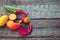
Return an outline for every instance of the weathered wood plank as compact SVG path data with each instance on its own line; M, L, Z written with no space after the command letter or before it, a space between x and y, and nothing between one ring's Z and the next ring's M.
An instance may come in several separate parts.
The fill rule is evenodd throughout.
M26 10L29 14L27 15L31 18L60 18L60 5L12 5L15 7L22 7L25 12ZM10 14L12 12L8 12L2 7L4 6L0 6L0 14ZM17 19L21 18L21 15L18 14L17 18L19 18ZM35 6L37 7L34 7ZM39 7L39 8L38 9L38 7Z
M0 5L5 4L60 4L60 0L2 0L1 2L0 0Z
M60 21L60 20L31 20L31 22L33 25L33 27L59 27Z
M58 37L60 35L60 30L59 29L60 29L60 25L59 26L60 22L59 22L60 20L59 19L58 20L31 20L32 25L33 24L33 31L32 34L27 36L27 37L32 37L32 38L36 37L37 38L37 37L41 37L41 34L42 36L47 35L45 36L46 37L46 36ZM13 4L60 4L60 0L31 0L31 1L27 1L27 0L25 1L25 0L23 0L21 1L21 0L15 0L13 1L13 0L2 0L0 1L0 5L3 5L3 4L10 4L10 5L13 5ZM10 40L17 40L17 39L14 39L14 36L15 38L18 37L19 38L19 35L18 35L17 31L12 31L7 28L8 27L0 28L0 36L1 38L9 38L9 37L13 37L13 39L12 38ZM9 14L9 12L6 12L6 10L4 10L4 8L2 6L0 6L0 14ZM53 15L54 15L54 17L60 17L60 15L59 15L60 13L54 14L53 15L51 14L50 17L53 17ZM30 15L29 17L33 18L34 17L34 18L37 18L35 16L32 15L33 13ZM50 38L46 39L46 40L59 40L59 39L49 39ZM37 15L37 16L45 17L45 14L44 14L44 16L42 16L43 14L42 15ZM58 8L57 10L60 9L58 7L60 7L60 6L57 5L57 8ZM1 39L1 40L5 40L5 39ZM6 40L9 40L9 39L6 39ZM31 39L31 40L34 40L34 39ZM30 16L32 15L33 17ZM36 15L36 13L34 15ZM49 17L49 15L47 17ZM20 39L18 39L18 40L20 40ZM37 40L36 38L35 40ZM41 40L43 40L42 38ZM24 39L21 39L24 40ZM37 3L38 2L38 3ZM18 7L19 7L19 6ZM31 7L32 8L32 7ZM51 8L52 9L52 8ZM45 12L44 12L45 13ZM55 13L55 12L54 12ZM52 15L52 16L51 15ZM58 15L59 15L59 16ZM40 18L40 17L39 17ZM58 36L57 35L58 35ZM37 36L37 37L36 36ZM28 39L27 39L28 40ZM45 39L44 40L45 40Z
M27 38L24 40L60 40L59 38Z
M0 38L0 40L26 40L23 38Z
M46 36L44 35L54 37L59 37L60 33L60 29L59 31L60 27L59 28L60 24L59 26L60 22L59 22L60 20L35 20L31 20L31 22L33 25L33 30L31 34L27 36L30 37L34 36L32 37L37 36L37 37ZM0 28L0 36L9 36L13 37L11 36L15 37L19 37L18 32L17 31L13 31L9 29L6 27L2 28ZM38 35L39 35L40 36L38 36Z
M24 39L20 38L0 38L0 40L60 40L60 38L22 38Z
M35 29L39 29L42 28L42 29L47 28L59 28L60 24L59 26L60 22L60 19L56 19L58 20L30 20L30 21L33 25L34 30ZM17 21L18 23L18 20Z

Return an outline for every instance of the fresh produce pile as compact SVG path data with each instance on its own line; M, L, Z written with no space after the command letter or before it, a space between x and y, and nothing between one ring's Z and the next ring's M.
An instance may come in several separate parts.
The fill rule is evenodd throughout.
M5 25L11 30L15 31L18 30L18 34L21 36L25 36L31 33L32 31L32 24L30 22L30 18L26 16L28 16L28 13L23 11L22 8L16 8L11 6L5 5L4 4L4 8L9 11L12 12L14 13L12 13L8 16L9 15L2 15L0 18L0 27L3 27ZM15 22L16 18L17 20L17 15L15 14L23 14L23 17L18 21L20 22ZM29 25L29 28L28 28L24 26L22 26L23 22L25 25Z

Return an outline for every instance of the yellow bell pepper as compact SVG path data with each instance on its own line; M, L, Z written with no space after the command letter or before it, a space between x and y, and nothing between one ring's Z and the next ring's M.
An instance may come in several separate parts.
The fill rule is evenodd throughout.
M0 27L4 26L7 22L8 20L8 16L6 15L4 15L0 17Z

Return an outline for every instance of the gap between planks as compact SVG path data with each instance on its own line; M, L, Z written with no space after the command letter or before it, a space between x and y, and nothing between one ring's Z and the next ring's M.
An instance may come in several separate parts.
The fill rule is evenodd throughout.
M60 20L60 18L32 18L29 20ZM20 20L22 18L17 18L17 20Z
M47 35L43 36L38 35L34 36L30 36L26 37L21 37L17 36L19 37L15 36L0 36L0 38L60 38L60 36L45 36Z

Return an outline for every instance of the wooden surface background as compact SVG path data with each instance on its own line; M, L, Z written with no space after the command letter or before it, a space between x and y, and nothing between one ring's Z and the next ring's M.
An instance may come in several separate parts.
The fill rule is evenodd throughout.
M45 19L47 18L40 18L42 19L39 18L31 17L31 22L33 25L33 32L29 35L24 38L20 37L17 32L18 31L12 31L7 28L8 27L0 28L0 40L60 40L60 18L53 19L49 18ZM9 15L10 13L11 12L6 12L8 11L4 10L3 5L18 5L16 6L22 5L26 5L31 4L29 5L40 4L41 5L42 4L55 5L60 5L60 0L0 0L0 16L4 14L5 14ZM40 13L39 12L39 14L40 14ZM57 16L58 16L58 15L57 14ZM37 17L38 17L38 16L37 15ZM34 18L34 19L33 20L33 18ZM17 21L18 21L18 20L17 19Z

